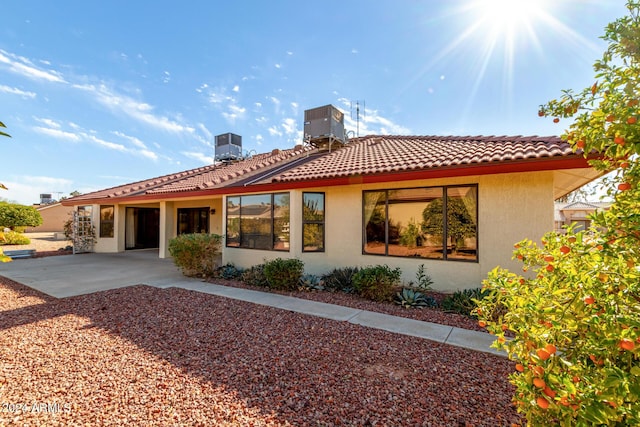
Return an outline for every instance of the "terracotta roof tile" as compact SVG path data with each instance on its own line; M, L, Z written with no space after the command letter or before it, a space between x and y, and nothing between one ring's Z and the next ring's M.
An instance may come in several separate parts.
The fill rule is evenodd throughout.
M306 164L289 170L273 179L274 182L285 182L343 177L355 175L364 175L455 167L478 164L530 160L534 160L547 157L563 157L573 154L570 146L557 137L519 136L368 136L353 140L345 147L335 151Z
M66 200L70 202L89 201L96 199L104 199L129 196L188 192L218 187L230 184L242 178L246 178L256 173L271 169L274 165L285 164L291 160L305 155L312 151L310 148L298 148L282 150L255 155L248 159L226 165L221 164L211 165L140 181L85 194Z
M76 204L86 201L146 195L167 195L258 183L303 181L365 175L419 171L444 168L457 168L474 165L533 161L544 158L575 156L568 144L557 137L517 136L388 136L369 136L353 139L343 148L327 153L316 153L310 148L279 150L257 155L245 160L225 165L211 165L149 179L78 196L67 200L65 204Z

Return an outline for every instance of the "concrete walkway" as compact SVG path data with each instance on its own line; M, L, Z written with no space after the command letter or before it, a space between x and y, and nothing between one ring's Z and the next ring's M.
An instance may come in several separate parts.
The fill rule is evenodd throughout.
M0 264L0 275L6 277L54 297L61 298L141 284L162 288L176 287L296 312L388 331L502 356L507 355L489 347L495 337L485 333L346 307L276 294L212 284L183 276L170 259L158 259L156 251L132 251L118 254L84 254L17 260L11 263Z

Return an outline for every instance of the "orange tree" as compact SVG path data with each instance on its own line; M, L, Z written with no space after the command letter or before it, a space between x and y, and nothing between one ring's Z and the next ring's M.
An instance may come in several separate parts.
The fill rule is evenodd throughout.
M577 152L600 154L591 165L603 171L615 171L604 183L613 202L609 210L593 215L591 229L578 232L570 228L564 234L548 233L539 245L527 239L515 245L514 257L522 261L524 271L517 273L498 268L490 272L484 284L490 295L479 302L475 313L490 332L498 336L493 346L506 350L516 369L509 379L515 386L514 402L531 425L585 426L590 425L640 425L640 162L640 105L640 1L627 1L629 14L608 25L603 39L609 44L602 58L595 63L596 83L580 92L564 91L560 98L541 106L540 115L557 119L573 117L573 122L563 136Z

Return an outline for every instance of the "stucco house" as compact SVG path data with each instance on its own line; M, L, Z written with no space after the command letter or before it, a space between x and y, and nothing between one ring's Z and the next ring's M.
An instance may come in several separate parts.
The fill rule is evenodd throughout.
M518 269L511 259L514 243L524 238L537 239L554 228L554 200L597 178L600 174L558 137L486 136L407 136L374 135L355 138L340 144L310 144L227 161L78 196L62 201L93 220L97 235L96 252L121 252L132 249L157 248L159 257L169 257L168 242L177 234L191 232L217 233L225 236L221 261L246 268L277 257L302 259L307 273L322 274L336 267L384 264L402 269L404 281L414 280L418 268L422 263L435 282L434 289L446 291L476 287L496 265Z
M59 203L54 203L39 205L33 205L40 214L43 220L41 225L36 227L27 227L26 232L64 232L64 223L70 219L73 211L73 207L65 206L58 202Z
M565 203L556 202L554 208L555 230L560 233L564 233L567 226L574 225L574 231L578 231L588 229L591 225L591 215L597 212L608 209L611 203L609 202L577 201Z

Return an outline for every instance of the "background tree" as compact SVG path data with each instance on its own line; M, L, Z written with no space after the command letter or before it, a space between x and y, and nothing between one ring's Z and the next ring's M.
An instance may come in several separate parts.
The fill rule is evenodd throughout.
M474 237L476 232L475 221L461 198L453 197L447 197L447 222L446 226L447 234L447 238L450 238L453 246L453 250L457 251L460 247L464 246L464 237ZM436 239L442 240L444 230L443 199L440 198L432 200L422 212L423 220L421 227L423 233L433 236Z
M608 194L614 201L609 210L593 214L591 230L576 233L570 228L566 234L548 233L540 246L528 239L517 244L514 256L522 261L525 274L517 274L498 268L491 272L484 284L491 292L489 297L481 301L476 311L481 323L497 336L496 347L505 349L516 365L510 380L516 386L515 403L531 425L640 425L640 162L640 130L638 126L640 93L640 2L627 1L629 14L608 25L603 38L609 44L601 59L595 62L596 83L580 92L564 91L560 98L540 107L540 116L576 118L563 136L575 150L593 159L590 163L601 171L614 173L604 182ZM505 340L505 331L512 331L513 340Z
M34 207L17 204L2 202L0 202L0 227L5 227L13 230L17 227L35 227L42 224L42 218L39 212Z

